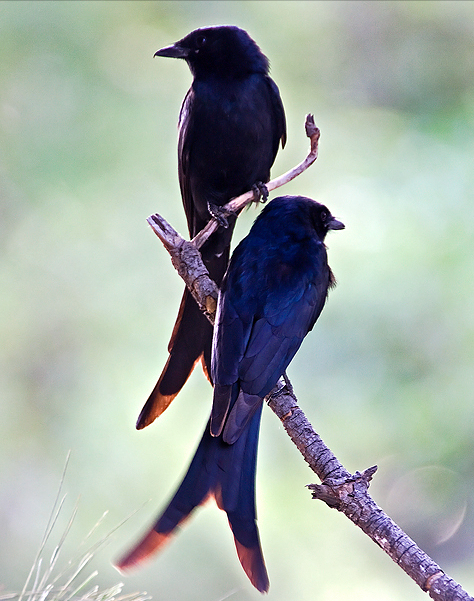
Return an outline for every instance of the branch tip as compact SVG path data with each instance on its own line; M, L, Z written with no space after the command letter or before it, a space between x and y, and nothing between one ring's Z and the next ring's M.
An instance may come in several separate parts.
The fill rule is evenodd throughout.
M316 135L319 140L320 134L320 132L319 128L315 125L314 117L312 114L308 114L306 117L305 125L305 129L307 137L311 138Z

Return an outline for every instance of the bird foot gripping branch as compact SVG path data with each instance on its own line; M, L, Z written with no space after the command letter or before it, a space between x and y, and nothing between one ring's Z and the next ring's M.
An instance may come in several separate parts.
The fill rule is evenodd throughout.
M256 205L261 202L263 204L267 202L269 196L269 192L267 186L262 182L256 182L252 188L254 193L254 197L253 201Z
M235 221L237 215L235 212L218 205L213 204L208 201L207 206L208 210L213 219L217 222L218 225L225 228L229 228L230 223L228 218L233 217Z

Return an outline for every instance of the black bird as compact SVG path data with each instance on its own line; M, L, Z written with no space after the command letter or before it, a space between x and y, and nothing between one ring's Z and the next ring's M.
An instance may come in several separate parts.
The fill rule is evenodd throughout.
M182 105L179 119L178 164L180 188L190 236L194 237L230 199L267 182L280 142L285 146L286 136L285 114L277 86L268 74L270 64L257 45L245 31L234 26L220 26L198 29L172 45L157 51L155 56L182 58L187 62L194 79ZM211 359L212 327L186 288L168 347L169 358L155 387L142 410L137 422L137 430L146 427L165 410L184 385L196 363L200 358L206 375L211 380ZM202 257L212 279L219 285L228 264L230 243L235 221L235 216L228 218L228 227L221 226L201 249Z
M146 559L168 540L177 526L185 521L194 509L213 496L219 508L226 511L240 561L252 584L261 592L267 592L269 583L257 530L255 506L255 479L258 436L263 399L274 387L297 351L305 336L313 327L324 306L328 290L336 282L328 264L324 240L328 230L345 228L343 224L334 218L326 207L308 198L287 196L274 199L262 211L248 234L236 248L223 281L219 296L212 350L212 374L214 382L214 396L211 416L195 455L181 485L165 511L147 534L118 564L119 569L126 570Z

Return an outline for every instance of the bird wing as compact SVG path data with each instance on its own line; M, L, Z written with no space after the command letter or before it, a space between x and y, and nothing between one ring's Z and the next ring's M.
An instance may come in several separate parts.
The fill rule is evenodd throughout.
M277 153L279 143L281 139L282 148L284 148L287 140L286 123L285 113L278 87L272 79L268 76L265 78L270 89L270 96L274 117L274 126L276 134L275 138L276 142L274 149L275 157Z
M312 283L289 296L282 296L279 300L275 299L266 306L264 315L254 322L250 338L243 357L240 362L238 371L240 391L227 417L224 430L224 440L229 443L238 439L250 419L262 402L263 398L271 391L295 355L308 331L312 328L323 307L326 296L327 287L316 285Z
M243 357L251 333L254 311L251 302L245 303L239 303L239 299L235 294L236 289L232 283L229 287L227 277L225 277L219 296L213 338L212 367L211 371L214 384L213 406L211 416L211 432L215 437L221 433L229 410L238 393L238 366Z
M214 335L214 378L215 384L212 417L212 432L215 436L224 429L224 440L230 444L236 440L266 395L270 392L293 358L306 334L312 329L325 303L329 282L329 270L323 250L316 268L319 277L290 278L286 286L278 285L266 291L259 305L254 301L240 297L235 281L228 282L220 300L220 313L217 317ZM287 265L281 265L282 272L292 268ZM253 284L258 287L260 283L258 279Z
M183 101L180 112L178 128L179 132L178 139L178 175L183 205L187 221L188 229L191 237L197 234L195 220L195 206L191 189L190 174L190 158L192 150L193 140L193 133L189 118L194 100L194 93L191 87L187 93Z

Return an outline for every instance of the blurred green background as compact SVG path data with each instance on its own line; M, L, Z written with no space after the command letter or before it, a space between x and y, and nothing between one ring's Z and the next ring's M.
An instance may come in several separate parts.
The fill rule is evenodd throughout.
M167 358L166 347L183 288L166 254L144 219L158 211L183 234L186 230L177 181L176 125L180 104L192 78L184 62L152 58L155 51L202 25L230 23L247 29L268 56L287 112L288 144L275 161L273 176L290 168L307 154L304 115L312 111L322 133L318 163L280 192L307 195L327 204L347 227L327 237L330 262L339 282L317 324L288 370L301 405L318 432L350 471L380 465L371 489L374 499L455 579L474 592L474 199L474 2L242 2L0 2L0 585L5 590L21 589L44 531L68 450L73 452L65 484L69 497L54 540L58 540L78 495L80 507L61 560L64 564L106 509L102 535L151 498L119 531L92 564L100 572L95 581L105 588L121 580L111 564L158 513L178 484L199 439L210 409L211 391L199 368L166 414L146 431L135 432L134 423ZM370 541L340 514L312 500L304 485L316 480L268 409L263 417L257 478L259 527L271 582L269 600L345 598L384 601L423 599L422 592ZM160 557L125 581L125 592L146 591L156 600L259 599L240 568L224 514L211 504L198 512ZM239 219L235 243L247 232L257 211L250 209Z

